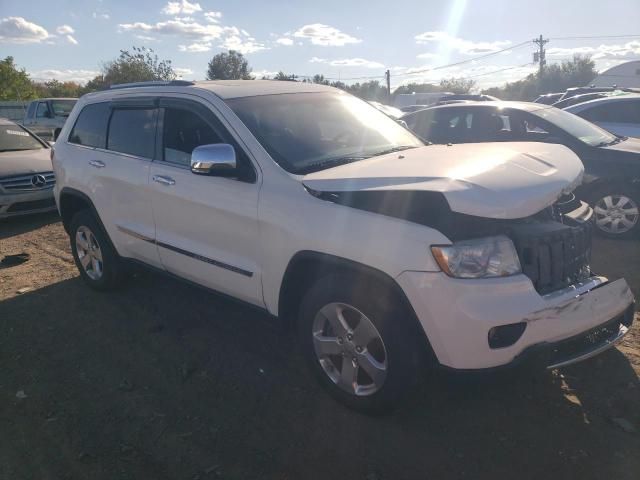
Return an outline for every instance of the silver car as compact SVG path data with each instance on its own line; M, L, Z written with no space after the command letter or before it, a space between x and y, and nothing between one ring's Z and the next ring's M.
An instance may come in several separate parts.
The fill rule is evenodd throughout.
M56 210L53 194L53 188L55 181L50 155L51 150L48 144L23 127L5 119L0 119L0 218Z

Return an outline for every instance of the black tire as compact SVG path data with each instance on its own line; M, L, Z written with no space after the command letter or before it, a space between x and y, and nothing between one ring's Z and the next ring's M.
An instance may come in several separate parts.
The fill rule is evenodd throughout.
M102 291L114 289L120 285L123 278L123 270L120 259L118 255L100 224L89 210L81 210L74 215L71 222L69 231L71 247L74 260L84 282L93 289ZM76 243L76 238L79 231L85 232L88 230L93 236L98 247L102 258L101 267L101 275L97 278L93 278L85 269L82 264Z
M310 368L324 388L338 401L350 408L368 414L382 414L397 408L415 384L420 363L420 349L425 347L417 340L416 329L411 317L413 313L409 312L392 289L366 277L343 274L336 274L324 277L315 282L304 295L300 306L297 329L299 344ZM368 317L378 331L383 343L386 360L386 377L381 387L373 393L364 396L348 393L337 385L324 370L315 351L313 330L315 317L323 307L334 303L346 304L354 307Z
M596 208L598 205L602 206L605 197L610 197L615 201L619 201L621 196L628 198L634 204L636 208L640 208L640 188L634 188L633 186L622 183L612 183L610 184L602 185L598 188L589 194L588 202L594 210L594 223L597 233L608 238L623 239L637 238L640 237L640 216L636 217L634 226L627 231L616 233L606 230L611 230L611 224L599 225L599 220L602 216ZM631 217L624 217L628 219Z

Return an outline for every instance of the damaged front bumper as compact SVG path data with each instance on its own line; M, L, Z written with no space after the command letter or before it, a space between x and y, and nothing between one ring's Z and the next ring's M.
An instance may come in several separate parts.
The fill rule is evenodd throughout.
M494 368L521 362L526 358L542 358L545 367L556 368L589 358L615 345L626 333L633 319L634 298L624 278L609 283L605 277L592 277L582 282L546 295L539 295L526 275L482 280L454 279L438 272L405 272L396 278L415 310L440 364L456 370L474 370ZM498 348L490 344L490 334L497 328L516 324L523 327L513 342Z

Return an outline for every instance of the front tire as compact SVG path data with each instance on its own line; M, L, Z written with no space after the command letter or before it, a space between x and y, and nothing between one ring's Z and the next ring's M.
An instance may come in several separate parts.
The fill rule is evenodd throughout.
M391 289L363 277L348 275L330 275L319 280L306 292L301 303L298 327L299 343L309 366L324 388L336 399L348 407L369 414L385 413L395 408L410 391L416 380L419 361L419 345L411 331L410 315L398 297Z
M121 263L106 234L91 212L87 210L82 210L74 215L70 225L70 233L71 247L74 260L82 278L87 285L96 290L109 290L115 288L121 283L122 273Z

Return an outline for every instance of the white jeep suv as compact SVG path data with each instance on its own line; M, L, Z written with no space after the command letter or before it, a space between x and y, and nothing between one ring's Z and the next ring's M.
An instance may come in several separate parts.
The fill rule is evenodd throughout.
M488 369L533 360L550 369L591 357L615 344L626 334L633 318L633 297L624 279L611 282L590 272L591 208L572 199L571 191L581 180L583 168L578 158L563 146L541 143L427 145L377 109L343 91L308 83L267 81L175 82L124 85L80 98L55 144L56 199L80 274L91 287L107 290L120 284L126 261L136 261L249 303L285 320L298 337L301 349L320 382L343 403L363 411L378 411L392 407L412 386L425 352L439 365L458 370Z

